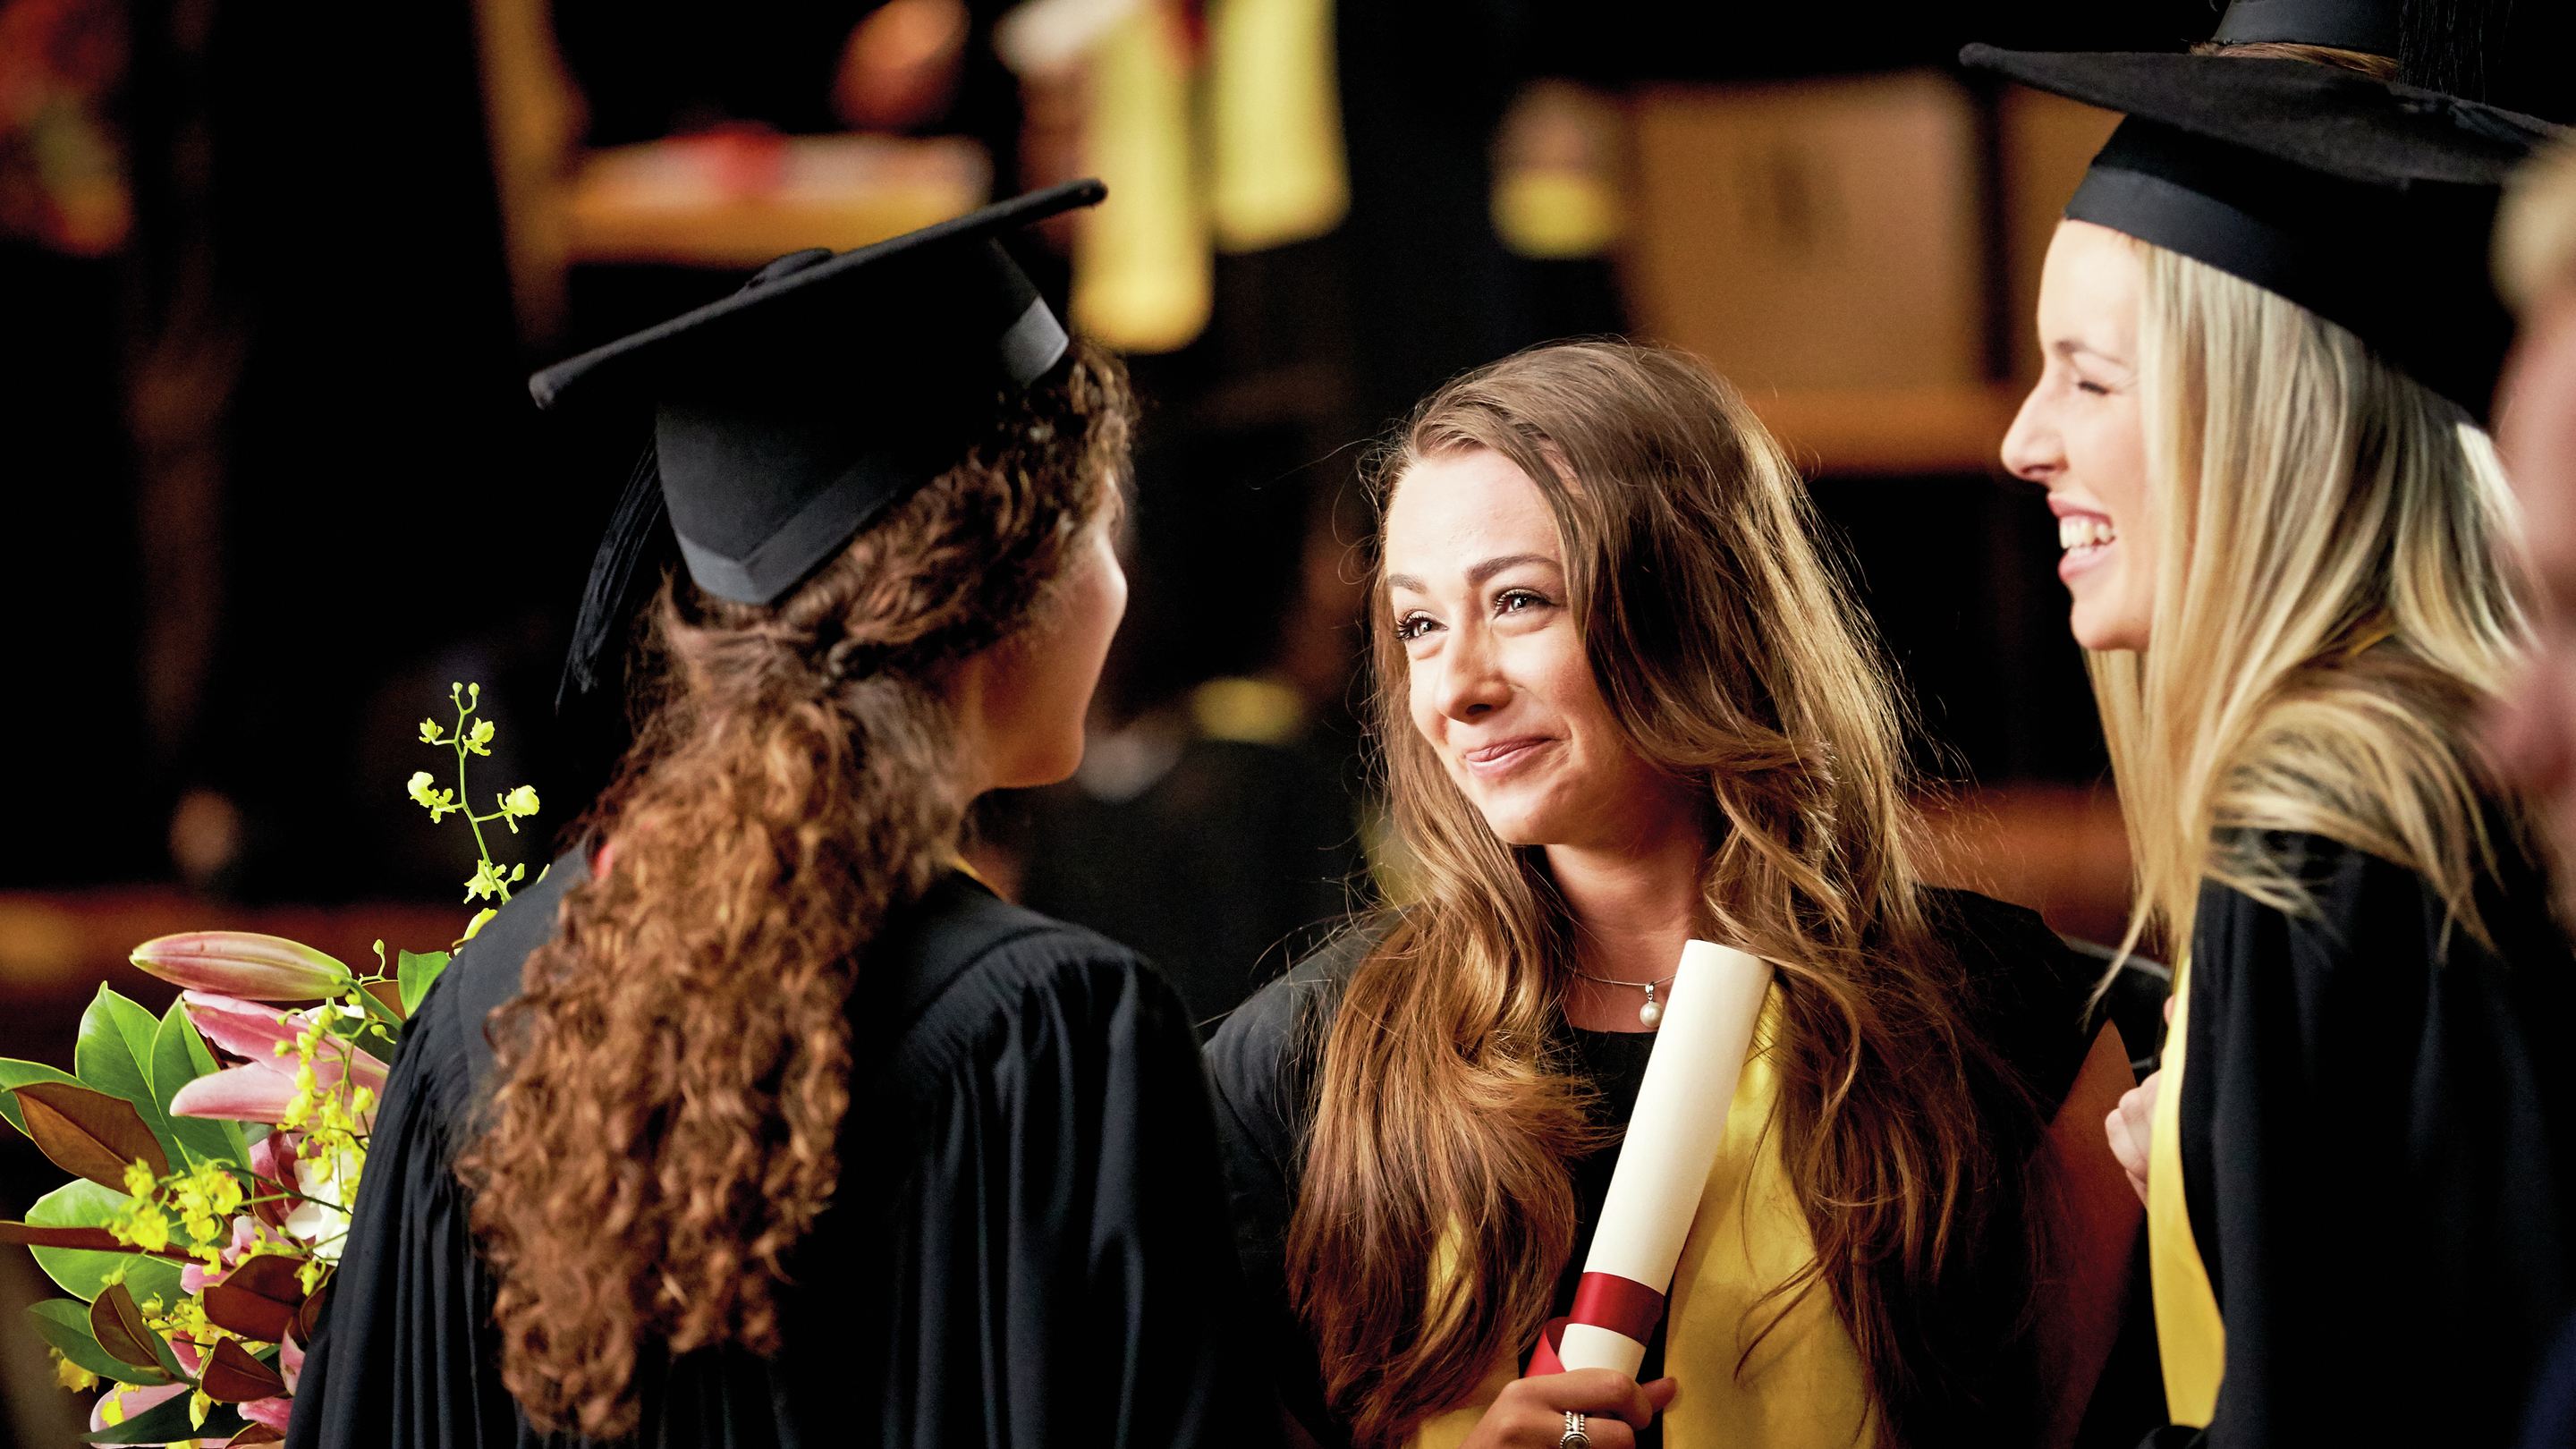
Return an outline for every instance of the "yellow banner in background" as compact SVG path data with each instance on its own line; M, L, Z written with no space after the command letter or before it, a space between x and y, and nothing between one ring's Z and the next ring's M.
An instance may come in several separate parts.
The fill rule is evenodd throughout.
M1211 196L1216 244L1228 253L1254 251L1320 237L1341 224L1350 203L1338 102L1332 0L1212 0L1208 7L1208 114L1212 168Z
M1111 347L1130 352L1166 352L1188 344L1205 328L1212 307L1213 259L1195 166L1191 66L1179 17L1164 3L1139 4L1104 31L1089 57L1090 114L1086 147L1089 169L1109 187L1109 198L1076 233L1072 308L1077 325Z

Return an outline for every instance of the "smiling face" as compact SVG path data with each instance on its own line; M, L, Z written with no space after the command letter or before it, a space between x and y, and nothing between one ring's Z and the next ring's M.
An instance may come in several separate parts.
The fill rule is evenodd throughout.
M1470 448L1425 457L1404 474L1387 513L1383 545L1388 619L1406 653L1409 718L1450 776L1499 837L1509 844L1616 850L1660 833L1680 805L1678 786L1637 754L1609 712L1570 606L1563 546L1543 493L1510 459L1488 449Z
M2064 550L2058 572L2074 597L2069 624L2079 643L2089 650L2144 650L2155 604L2158 540L2147 467L2138 367L2143 271L2133 242L2109 228L2072 220L2060 224L2046 259L2038 305L2038 328L2046 369L2022 407L2003 445L2003 461L2015 475L2046 486Z

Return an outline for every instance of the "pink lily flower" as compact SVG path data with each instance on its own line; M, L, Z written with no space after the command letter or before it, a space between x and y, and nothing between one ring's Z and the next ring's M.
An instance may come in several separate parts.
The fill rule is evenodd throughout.
M134 949L131 960L149 973L187 988L220 991L261 1000L298 1000L332 996L348 989L352 974L344 964L325 953L286 938L239 931L209 931L163 936Z
M278 1345L279 1351L277 1365L286 1383L289 1397L295 1392L300 1379L300 1373L306 1357L304 1350L291 1335Z
M270 1132L252 1146L250 1166L253 1173L267 1183L291 1190L296 1184L297 1149L302 1135L281 1130ZM251 1210L262 1222L282 1230L292 1206L288 1202L271 1200L256 1203ZM256 1196L268 1196L270 1190L263 1188Z
M88 1427L93 1432L101 1432L111 1427L105 1420L105 1411L112 1402L121 1410L118 1423L127 1422L167 1400L191 1392L191 1385L183 1383L127 1389L102 1395L93 1408Z
M275 1123L282 1118L295 1093L293 1045L313 1019L313 1012L288 1012L231 997L190 990L181 996L191 1021L222 1050L249 1060L189 1082L174 1096L169 1109L177 1115ZM313 1062L318 1087L345 1092L361 1086L380 1097L389 1073L386 1064L365 1050L335 1040ZM278 1054L282 1044L290 1054Z
M264 1063L225 1069L190 1081L173 1098L169 1108L174 1115L256 1122L275 1123L285 1115L296 1093L295 1078Z
M287 1429L291 1413L292 1399L290 1395L279 1395L238 1404L234 1407L245 1419L268 1426L282 1432Z
M182 1268L182 1290L193 1295L229 1275L229 1270L238 1265L242 1258L262 1242L291 1245L283 1234L266 1232L266 1225L249 1214L234 1216L231 1243L218 1251L222 1270L209 1270L200 1262L192 1261Z

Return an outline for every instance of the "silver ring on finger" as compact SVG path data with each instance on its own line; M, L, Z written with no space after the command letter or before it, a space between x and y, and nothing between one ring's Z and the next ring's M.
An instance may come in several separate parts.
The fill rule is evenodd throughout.
M1591 1442L1586 1431L1587 1416L1581 1412L1565 1411L1565 1428L1557 1449L1591 1449Z

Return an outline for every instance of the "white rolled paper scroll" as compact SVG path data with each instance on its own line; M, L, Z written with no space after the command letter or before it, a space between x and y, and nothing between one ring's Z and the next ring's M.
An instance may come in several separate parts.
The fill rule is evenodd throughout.
M1564 1369L1609 1368L1634 1377L1642 1362L1713 1163L1723 1141L1732 1102L1773 975L1771 965L1738 950L1694 939L1685 946L1585 1265L1584 1275L1555 1355Z

